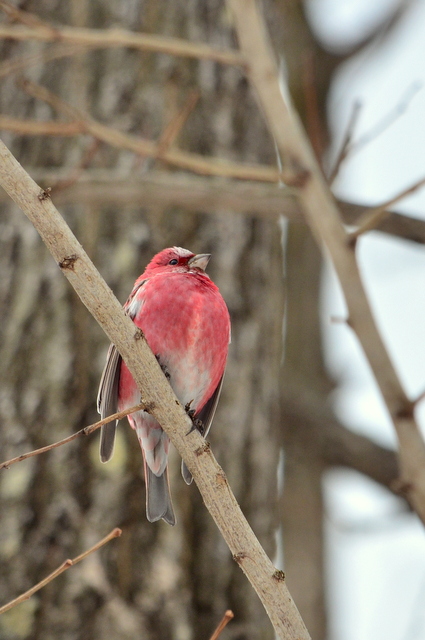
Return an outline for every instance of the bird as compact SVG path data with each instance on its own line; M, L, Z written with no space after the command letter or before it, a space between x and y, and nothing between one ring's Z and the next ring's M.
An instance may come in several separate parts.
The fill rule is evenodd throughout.
M230 319L227 306L218 288L205 271L212 254L195 254L181 247L170 247L156 254L136 281L123 309L143 332L148 343L178 399L192 418L194 426L199 429L204 437L208 434L221 392L230 341ZM154 417L141 410L127 416L131 426L136 432L143 455L146 490L146 513L148 521L155 522L162 519L172 526L176 521L170 493L167 464L169 447L169 438ZM140 402L140 393L130 372L114 344L110 344L99 387L97 406L102 419L116 412L132 407ZM102 426L100 441L100 460L105 463L112 457L118 420ZM187 484L191 484L192 476L182 460L182 475Z

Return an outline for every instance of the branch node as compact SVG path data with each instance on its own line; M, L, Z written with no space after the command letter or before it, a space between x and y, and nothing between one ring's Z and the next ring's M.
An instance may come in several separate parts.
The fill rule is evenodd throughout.
M211 445L207 442L204 442L201 447L200 447L195 451L195 455L198 457L204 454L205 453L209 453L211 449L210 446Z
M51 187L47 187L46 189L41 189L40 192L37 197L41 202L47 200L51 198L51 191L52 191Z
M276 570L273 574L272 576L275 580L280 582L284 582L286 578L284 571L280 570Z
M146 401L142 398L140 404L143 404L143 408L142 410L149 414L150 414L156 409L156 405L154 402L150 402Z
M396 493L402 496L407 498L414 488L414 483L398 478L391 483L390 488Z
M281 176L284 183L288 186L300 189L304 188L311 176L311 172L307 169L294 157L289 157L285 163Z
M227 486L228 484L227 478L224 472L225 471L220 470L216 475L216 479L217 485L222 486Z
M234 561L238 563L237 564L241 565L243 560L248 557L248 554L245 552L238 552L238 553L232 555Z
M403 399L400 407L396 412L396 418L401 419L405 419L409 420L413 418L414 414L415 402L408 400Z
M141 339L145 339L145 337L143 331L138 327L137 327L134 335L134 339L137 341Z
M359 234L355 232L351 233L347 233L347 238L346 240L348 248L354 251L355 251L357 245L358 237L359 239Z
M78 256L76 254L72 254L72 255L66 257L61 261L59 263L59 267L62 269L69 269L72 271L74 270L74 266L76 261L78 260Z

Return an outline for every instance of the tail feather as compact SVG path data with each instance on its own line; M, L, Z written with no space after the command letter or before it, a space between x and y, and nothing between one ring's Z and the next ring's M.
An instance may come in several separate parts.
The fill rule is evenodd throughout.
M145 463L146 497L146 508L147 518L150 522L154 522L163 519L170 525L175 525L176 521L170 494L168 476L168 468L165 469L161 476L156 476Z

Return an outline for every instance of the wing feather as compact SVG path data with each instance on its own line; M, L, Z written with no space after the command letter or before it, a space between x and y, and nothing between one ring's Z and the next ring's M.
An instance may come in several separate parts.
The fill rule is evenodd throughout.
M120 376L121 364L122 359L115 345L111 344L108 351L106 362L102 375L100 383L97 401L97 407L102 419L116 412L118 403L118 393ZM116 428L118 421L113 421L101 427L100 450L100 458L102 462L107 462L112 456L114 447Z

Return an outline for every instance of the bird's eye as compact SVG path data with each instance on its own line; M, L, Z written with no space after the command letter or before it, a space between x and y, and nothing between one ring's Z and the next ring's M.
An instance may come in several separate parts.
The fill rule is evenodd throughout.
M177 259L173 259L169 261L169 265L176 265L178 264L178 260Z

